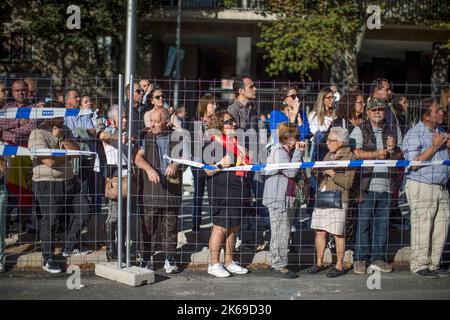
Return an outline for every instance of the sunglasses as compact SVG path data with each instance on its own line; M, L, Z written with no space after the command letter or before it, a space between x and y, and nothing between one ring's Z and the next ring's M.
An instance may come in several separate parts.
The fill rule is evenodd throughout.
M299 96L296 94L292 94L287 96L288 97L289 97L293 99L294 100Z
M142 89L139 89L135 90L136 93L140 94L144 92Z
M233 125L234 127L235 123L236 123L234 119L229 119L224 121L224 125Z
M164 99L164 95L158 95L156 96L152 97L157 100Z
M336 142L339 140L333 139L327 139L327 143L331 143Z
M383 112L386 110L383 108L373 108L375 109L370 109L370 111L375 112Z
M323 99L334 99L334 97L332 96L328 96Z

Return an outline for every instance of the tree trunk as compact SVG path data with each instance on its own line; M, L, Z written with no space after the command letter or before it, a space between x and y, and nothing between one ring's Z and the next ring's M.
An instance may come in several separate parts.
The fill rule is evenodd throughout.
M445 47L445 43L435 43L433 47L432 69L431 80L431 86L432 96L438 99L441 93L441 90L447 87L448 83L448 78L449 60L448 58L449 54L449 50Z
M365 22L357 32L353 40L354 45L350 44L344 52L338 52L333 63L331 67L331 77L330 81L335 84L343 91L347 91L358 87L359 79L358 80L357 60L357 56L361 48L366 28Z

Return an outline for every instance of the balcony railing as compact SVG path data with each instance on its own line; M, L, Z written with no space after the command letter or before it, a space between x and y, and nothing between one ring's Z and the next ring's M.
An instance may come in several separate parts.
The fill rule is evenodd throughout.
M363 13L369 5L376 4L381 4L383 23L398 23L419 24L425 21L446 21L450 20L450 15L449 6L446 0L363 0L359 2ZM182 0L182 9L199 10L221 10L225 9L238 10L263 11L269 7L269 4L274 0ZM178 0L153 0L152 3L155 6L164 8L170 10L176 9ZM308 6L308 0L304 0L306 8Z

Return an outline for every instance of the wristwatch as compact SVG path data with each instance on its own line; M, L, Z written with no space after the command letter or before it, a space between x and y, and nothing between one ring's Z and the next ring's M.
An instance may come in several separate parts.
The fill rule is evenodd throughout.
M219 163L215 166L220 170L224 169L223 168L223 166Z

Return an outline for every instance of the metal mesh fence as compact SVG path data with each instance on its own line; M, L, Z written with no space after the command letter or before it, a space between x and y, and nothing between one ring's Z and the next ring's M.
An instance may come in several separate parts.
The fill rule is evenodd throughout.
M189 151L184 158L207 163L204 158L195 159L195 142L203 148L202 134L196 135L193 129L203 127L196 111L200 99L206 95L213 96L218 108L225 110L235 100L231 80L180 80L178 85L171 79L149 79L160 88L147 95L139 85L131 89L136 100L129 119L128 101L120 103L118 78L65 79L56 83L52 79L36 77L29 82L27 97L19 97L12 79L4 79L5 86L10 92L1 103L3 111L13 107L34 107L55 108L55 101L59 101L67 108L80 108L84 110L80 115L64 118L70 130L60 127L65 133L55 139L55 119L29 119L6 119L0 117L3 143L25 147L61 149L71 148L64 141L72 141L82 150L94 152L92 156L64 157L49 154L37 157L10 155L5 156L8 167L1 179L7 190L6 210L2 214L6 228L6 261L12 264L24 265L33 260L42 263L42 259L67 259L68 263L95 263L115 258L117 246L117 234L118 200L108 199L105 195L106 190L113 191L118 180L118 140L123 140L122 174L132 180L132 189L125 192L131 200L130 225L130 239L131 263L144 264L148 261L164 264L166 260L175 260L182 265L196 264L203 265L211 262L211 245L219 251L221 259L229 260L231 252L217 245L217 239L211 239L212 224L240 226L239 231L226 235L226 241L235 248L233 259L244 265L268 264L270 260L271 228L275 228L276 214L263 205L266 176L259 173L247 173L237 178L233 171L222 179L208 177L205 170L181 165L174 169L174 173L166 173L171 164L158 157L163 153L170 153L172 146L155 135L149 127L158 126L158 119L144 118L145 111L155 108L153 95L163 96L161 106L172 112L169 120L185 129L190 138ZM276 248L289 251L289 266L295 268L310 266L316 261L315 233L310 224L315 201L314 189L301 203L296 203L289 211L293 224L279 222L278 228L288 228L289 245L279 248L273 242L282 240L272 238L273 252ZM410 213L403 184L398 182L398 189L389 191L388 216L385 246L380 254L387 256L389 261L409 259L405 248L410 246ZM300 105L307 115L311 112L321 89L329 87L329 83L255 81L256 95L253 104L258 112L267 116L283 104L278 95L281 87L297 88ZM406 97L409 107L405 117L405 132L420 120L420 102L431 95L431 86L420 84L391 84L395 103L402 96ZM350 201L345 219L346 261L351 262L360 212L356 201ZM122 105L124 137L116 135L121 122L113 111L113 105ZM327 259L331 262L336 253L336 244L332 236L327 236ZM312 186L318 181L311 178L312 169L302 170L303 176L297 178ZM313 136L309 135L303 161L310 161ZM366 102L370 92L370 84L361 83L359 87ZM123 236L126 240L126 197L122 199L123 211ZM178 86L178 109L172 110L174 92ZM260 120L259 129L269 129L270 121ZM449 261L448 240L443 255L443 261ZM128 158L127 149L128 143L132 143L132 156ZM262 141L271 142L270 129ZM159 178L159 183L152 183L154 171ZM399 168L397 179L406 180ZM6 132L17 134L17 141L11 138ZM260 148L268 155L266 144L260 144ZM129 122L133 131L127 133ZM132 170L128 172L127 167L130 162ZM185 106L185 114L179 110Z

